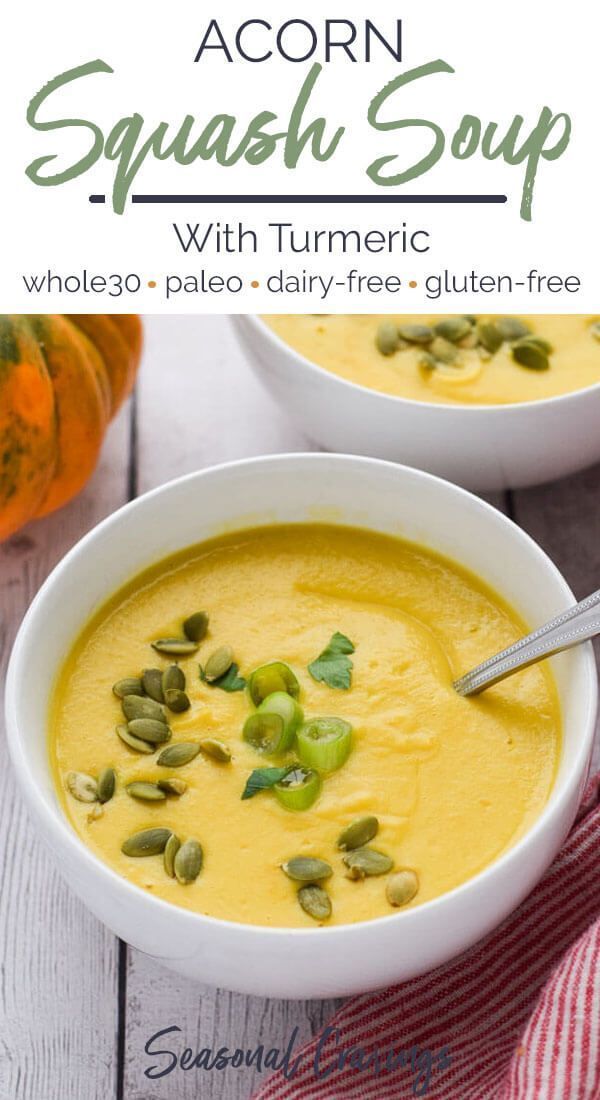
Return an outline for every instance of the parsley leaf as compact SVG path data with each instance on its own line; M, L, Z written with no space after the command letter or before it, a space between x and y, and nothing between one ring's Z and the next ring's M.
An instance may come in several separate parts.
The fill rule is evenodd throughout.
M218 687L225 691L230 693L244 690L247 681L242 677L238 675L239 667L236 663L233 663L225 674L218 679L210 682L205 679L204 671L201 665L199 666L200 678L211 687Z
M285 767L267 767L255 769L249 776L244 790L242 796L242 800L249 799L261 791L272 788L277 783L290 771L290 764Z
M308 671L314 680L325 683L330 687L345 690L350 689L353 663L347 655L356 651L353 644L345 635L335 631L326 647L316 659L308 665Z

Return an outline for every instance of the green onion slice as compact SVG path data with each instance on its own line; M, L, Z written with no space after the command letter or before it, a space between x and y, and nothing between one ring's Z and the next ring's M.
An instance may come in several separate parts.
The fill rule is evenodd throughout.
M284 739L284 719L278 714L266 713L261 715L258 711L248 717L243 728L243 738L259 752L269 755L280 751L280 746Z
M283 691L278 691L267 696L260 705L257 714L262 715L273 714L279 716L283 722L283 734L280 741L273 751L282 752L290 748L293 742L296 733L304 719L303 709L292 696Z
M299 695L300 687L298 680L290 667L283 662L275 661L259 667L250 676L248 680L248 689L253 703L258 707L270 694L284 692L296 699Z
M307 809L314 803L321 789L321 780L317 772L310 768L295 765L291 767L284 777L273 787L274 792L281 805L288 810L303 811Z
M337 717L325 717L308 720L297 733L297 749L301 762L308 767L317 769L324 772L332 772L341 767L348 758L352 745L352 727L349 722Z

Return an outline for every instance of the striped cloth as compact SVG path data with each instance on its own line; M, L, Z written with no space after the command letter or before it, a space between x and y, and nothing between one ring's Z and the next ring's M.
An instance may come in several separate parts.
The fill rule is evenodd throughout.
M600 1100L600 779L598 775L588 786L576 824L551 868L531 895L498 929L457 959L431 973L396 987L348 1000L323 1031L305 1047L295 1076L287 1081L282 1072L273 1075L255 1096L255 1100L406 1100L423 1095L435 1100ZM363 1049L340 1068L339 1050ZM390 1050L397 1056L395 1066L385 1062ZM380 1073L375 1072L375 1058L379 1058Z

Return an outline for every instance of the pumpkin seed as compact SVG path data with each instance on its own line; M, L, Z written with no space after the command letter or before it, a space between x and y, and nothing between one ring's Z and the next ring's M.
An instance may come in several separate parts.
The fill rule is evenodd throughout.
M155 751L155 747L149 744L145 741L133 735L126 724L121 724L116 727L116 732L120 739L130 748L140 753L144 753L149 754Z
M498 351L504 342L504 338L498 326L491 322L483 322L478 325L478 332L479 340L484 349L492 355Z
M160 854L164 851L169 839L172 834L171 830L166 828L150 828L134 834L122 844L121 850L125 855L138 858Z
M175 833L171 833L164 850L164 867L166 874L173 879L175 875L174 863L175 857L181 846L181 842Z
M513 344L513 348L528 345L534 346L538 348L547 355L550 355L554 350L550 342L539 336L530 335L520 339Z
M154 745L166 742L171 738L172 732L169 726L162 722L151 719L140 718L132 720L128 724L129 731L137 738Z
M400 336L397 325L392 322L383 322L378 327L375 340L376 346L380 353L385 356L389 356L395 353L399 349L400 341Z
M183 624L183 631L187 639L195 643L202 641L207 632L209 621L209 617L206 611L199 611L188 617Z
M448 364L453 362L458 357L458 352L454 344L447 340L443 337L437 336L430 345L430 353L435 359Z
M512 351L513 359L520 365L532 370L541 371L549 369L549 360L546 353L532 343L523 341L523 342L513 344Z
M393 869L393 860L385 854L369 847L362 847L347 853L342 859L348 870L348 878L355 880L363 879L368 876L375 876L385 874Z
M417 344L421 345L430 343L434 336L434 332L432 328L428 326L419 324L406 324L399 326L398 331L400 337L408 342L412 344Z
M455 344L471 334L472 330L472 322L465 317L451 317L439 321L434 327L435 334Z
M212 738L205 738L200 743L200 748L203 753L221 763L230 763L232 756L231 751L227 745L219 740Z
M177 778L169 778L167 779L162 779L157 781L157 786L168 795L181 796L187 789L187 783Z
M365 845L376 836L379 826L378 819L374 816L370 815L356 819L342 831L337 840L337 847L343 850L353 850Z
M195 840L189 839L179 848L174 858L174 868L176 877L179 883L183 885L193 883L201 871L203 860L203 851L199 843Z
M403 906L412 900L418 892L419 886L419 882L418 877L414 871L406 869L396 873L390 877L386 885L386 895L387 899L392 906L397 907Z
M138 719L148 719L165 723L167 722L161 705L151 698L129 695L122 698L122 706L123 712L128 722Z
M119 699L123 699L127 695L137 696L144 696L144 690L141 678L137 677L127 677L116 682L113 686L112 691Z
M108 767L102 770L99 775L97 781L98 799L100 803L105 803L111 800L114 794L116 785L116 774L114 768Z
M531 330L528 324L518 318L512 317L503 317L497 319L495 323L498 330L504 341L512 342L529 334Z
M593 338L600 341L600 321L595 321L590 327L590 332Z
M181 713L189 709L191 705L188 695L182 690L174 688L168 688L165 697L165 702L168 709L175 713Z
M330 877L333 873L332 867L325 861L319 858L312 857L296 856L281 864L281 868L288 877L295 881L306 883L315 883Z
M300 906L310 917L317 921L323 921L328 919L331 915L332 910L331 901L327 893L321 886L313 884L307 884L300 888L297 895Z
M419 356L418 364L421 370L427 373L436 370L437 362L433 355L428 352L424 352Z
M186 684L186 678L182 669L176 664L172 664L165 669L162 675L162 690L165 695L167 691L174 689L184 691Z
M198 648L198 644L186 638L163 638L150 643L155 651L167 656L188 656L196 652Z
M200 753L200 744L189 742L180 742L167 747L162 750L156 761L158 765L168 767L179 767L189 763Z
M164 696L162 682L163 672L159 669L145 669L142 676L142 683L147 696L159 703L164 703Z
M97 781L91 776L85 773L71 771L66 777L66 784L69 791L74 798L81 802L90 803L98 801L98 788Z
M166 798L166 793L155 784L148 782L136 781L126 785L127 793L133 798L145 801L164 801Z
M234 656L232 648L225 644L215 651L208 659L204 667L204 679L210 683L217 680L227 672L231 666Z

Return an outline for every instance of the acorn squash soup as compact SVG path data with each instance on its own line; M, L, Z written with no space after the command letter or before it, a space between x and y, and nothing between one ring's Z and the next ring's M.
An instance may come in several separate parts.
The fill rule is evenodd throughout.
M492 315L448 316L426 315L281 315L264 316L263 320L288 345L310 361L351 382L393 396L425 402L498 405L534 401L561 395L600 383L600 322L598 317L578 315L535 315L508 317Z
M152 567L114 595L87 626L64 663L52 701L50 749L56 784L64 811L83 842L116 872L157 897L202 914L255 925L304 928L364 921L426 902L466 881L499 857L532 825L550 795L560 751L561 724L557 694L548 665L533 666L473 699L461 698L452 687L453 678L517 639L527 628L501 598L465 569L420 546L366 530L323 524L297 524L244 530L205 542Z

